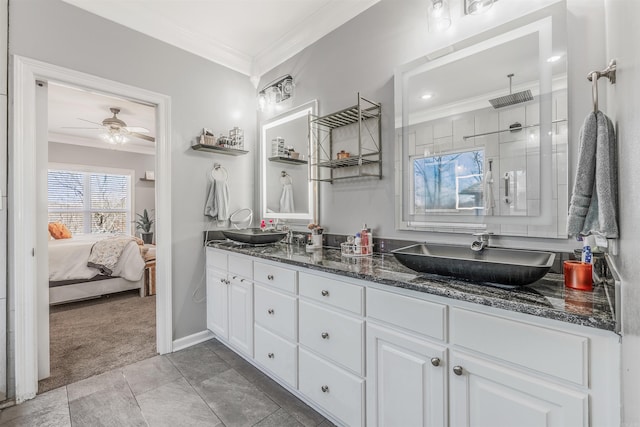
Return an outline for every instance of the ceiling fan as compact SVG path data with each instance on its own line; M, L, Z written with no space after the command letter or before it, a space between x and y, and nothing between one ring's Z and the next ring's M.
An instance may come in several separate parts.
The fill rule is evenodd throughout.
M128 142L128 137L130 136L153 142L155 142L155 137L143 134L150 131L149 130L141 127L130 127L123 121L116 116L120 113L120 108L115 107L111 107L110 110L114 117L107 117L100 123L80 118L77 119L99 126L98 128L90 128L68 127L65 128L84 129L104 129L106 132L100 136L106 141L113 144L122 144Z

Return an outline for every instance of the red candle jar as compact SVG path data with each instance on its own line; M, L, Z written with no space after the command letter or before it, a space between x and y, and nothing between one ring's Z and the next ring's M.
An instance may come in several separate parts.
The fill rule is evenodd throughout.
M568 260L564 262L564 280L565 286L574 289L586 291L590 291L593 289L592 268L592 264L580 261Z

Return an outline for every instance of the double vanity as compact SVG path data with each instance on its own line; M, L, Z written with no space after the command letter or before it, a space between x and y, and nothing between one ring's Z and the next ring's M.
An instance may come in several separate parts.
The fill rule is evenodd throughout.
M338 249L326 248L309 253L294 245L249 246L226 242L211 244L206 250L207 288L207 326L217 338L286 388L339 425L358 426L513 426L526 424L537 426L602 426L619 424L620 347L616 329L614 292L610 284L598 283L590 293L565 289L561 275L549 273L531 285L513 289L485 286L441 276L418 274L401 265L391 253L362 258L343 258Z

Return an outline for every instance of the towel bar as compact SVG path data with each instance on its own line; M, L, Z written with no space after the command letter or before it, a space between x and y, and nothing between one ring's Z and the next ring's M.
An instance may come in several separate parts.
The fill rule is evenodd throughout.
M614 58L605 69L601 71L592 71L587 75L587 79L592 82L592 97L594 110L594 114L598 112L598 91L597 82L599 78L604 77L609 79L610 83L615 84L616 82L616 61Z

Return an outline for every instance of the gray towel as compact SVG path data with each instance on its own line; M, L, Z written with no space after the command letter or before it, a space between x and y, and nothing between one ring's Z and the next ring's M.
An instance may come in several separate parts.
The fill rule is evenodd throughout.
M616 143L615 131L611 121L603 112L589 113L580 132L580 149L574 187L569 208L568 225L568 235L573 236L580 236L594 235L609 238L619 238L617 219L617 174Z
M210 179L207 194L207 198L205 204L204 215L220 221L226 221L229 217L229 191L226 179Z

